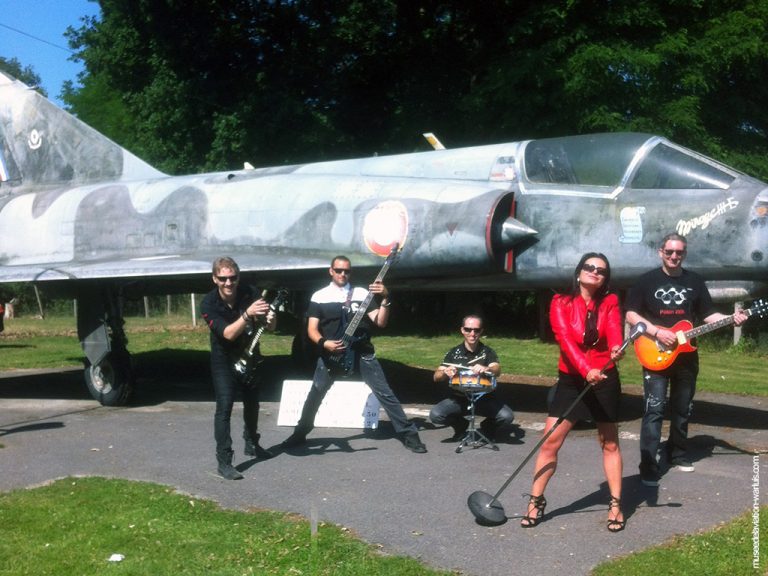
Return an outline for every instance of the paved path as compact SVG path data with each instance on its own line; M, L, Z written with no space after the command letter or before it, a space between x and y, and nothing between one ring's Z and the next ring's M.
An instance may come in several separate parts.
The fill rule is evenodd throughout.
M498 453L484 448L455 454L456 443L445 442L451 431L433 428L426 419L430 404L442 396L440 389L415 385L407 378L425 382L426 371L394 372L393 386L406 404L406 411L421 424L429 453L420 456L403 449L385 420L373 434L354 430L319 429L313 432L305 449L284 453L264 463L244 460L241 440L236 436L237 460L246 478L235 483L214 475L212 428L213 405L204 370L197 365L162 378L143 376L142 388L133 406L125 408L101 408L86 396L79 371L0 374L0 491L32 486L66 475L102 475L158 482L236 509L268 508L310 516L313 509L321 520L345 526L367 542L381 546L385 552L415 557L430 565L470 575L549 574L566 571L570 574L586 574L600 562L664 542L672 536L710 528L751 508L753 451L768 451L767 399L698 394L691 433L696 472L687 474L672 470L665 474L658 490L642 487L637 472L640 398L632 387L625 391L621 429L624 460L624 512L629 522L625 532L610 535L605 528L607 494L595 432L588 428L575 430L562 452L558 471L546 494L549 504L544 523L533 529L521 529L517 517L525 507L521 494L529 490L532 461L499 497L510 521L493 529L477 525L465 502L469 494L478 489L494 494L540 438L546 387L508 376L498 390L515 407L519 429L500 444ZM261 425L264 445L276 447L291 431L276 425L280 387L275 385L265 390ZM768 453L759 457L762 485L768 484ZM239 432L240 410L233 416ZM752 557L742 559L747 569Z

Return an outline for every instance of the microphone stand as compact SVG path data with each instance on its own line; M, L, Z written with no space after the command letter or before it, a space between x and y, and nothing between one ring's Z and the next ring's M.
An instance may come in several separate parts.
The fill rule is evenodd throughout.
M477 491L471 494L468 499L468 506L480 524L493 526L506 522L506 516L498 498L511 482L549 437L566 418L592 386L586 384L583 389L550 429L538 442L531 451L501 487L494 496L482 491ZM631 331L629 337L625 340L617 351L617 355L623 353L630 344L646 331L646 325L640 321ZM602 367L601 374L615 361L611 359Z

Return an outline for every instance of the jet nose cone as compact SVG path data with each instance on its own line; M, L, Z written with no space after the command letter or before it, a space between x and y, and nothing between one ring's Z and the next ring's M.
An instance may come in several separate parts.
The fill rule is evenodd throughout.
M501 244L505 250L511 249L515 245L525 239L536 235L538 232L534 229L521 222L514 218L509 217L502 223L501 232Z

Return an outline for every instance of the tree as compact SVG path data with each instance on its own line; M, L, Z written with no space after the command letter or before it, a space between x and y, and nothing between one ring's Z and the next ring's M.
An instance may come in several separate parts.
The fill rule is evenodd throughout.
M41 79L31 66L24 66L15 58L8 59L4 57L0 56L0 70L12 76L27 85L33 87L43 95L47 97L47 93L40 85Z
M768 0L568 0L484 0L384 0L374 3L357 0L168 0L164 2L101 0L102 15L70 33L70 43L87 66L81 96L70 91L64 100L85 120L90 91L125 113L118 132L123 145L168 172L237 168L246 160L257 166L425 149L420 133L432 130L451 146L599 131L644 131L657 133L768 178L763 73L767 65ZM96 128L110 119L93 116Z

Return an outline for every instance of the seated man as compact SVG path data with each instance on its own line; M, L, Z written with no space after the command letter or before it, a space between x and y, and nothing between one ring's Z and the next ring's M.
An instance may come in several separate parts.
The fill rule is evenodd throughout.
M462 369L456 366L464 366L476 374L489 373L495 377L500 374L500 366L496 352L481 342L483 318L476 315L469 315L463 319L461 331L464 340L445 355L443 363L433 374L434 382L449 381ZM465 394L460 391L451 389L451 396L435 405L430 412L430 421L437 425L451 425L454 430L453 440L461 440L468 427L469 423L465 415L469 402ZM491 392L479 398L475 403L475 413L486 417L479 429L489 440L493 441L496 433L502 426L511 424L514 418L514 412Z

